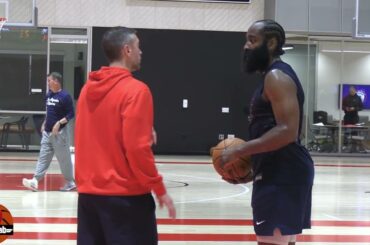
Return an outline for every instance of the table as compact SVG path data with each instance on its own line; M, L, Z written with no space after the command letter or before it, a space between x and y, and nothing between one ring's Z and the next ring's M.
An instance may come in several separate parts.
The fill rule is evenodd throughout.
M329 134L331 139L332 147L331 152L336 152L335 147L339 145L339 132L344 132L340 134L343 138L343 143L341 146L343 151L356 152L366 152L364 147L363 147L362 143L365 139L366 135L369 131L370 126L362 124L353 125L349 125L329 124L325 125L321 123L316 124L312 124L313 128L323 128L327 129L330 133ZM357 149L360 147L361 149Z

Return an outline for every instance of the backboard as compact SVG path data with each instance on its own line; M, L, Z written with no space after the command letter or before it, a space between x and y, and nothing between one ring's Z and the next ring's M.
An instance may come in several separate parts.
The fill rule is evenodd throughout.
M7 20L4 26L36 26L36 15L35 0L0 0L0 18L6 18Z

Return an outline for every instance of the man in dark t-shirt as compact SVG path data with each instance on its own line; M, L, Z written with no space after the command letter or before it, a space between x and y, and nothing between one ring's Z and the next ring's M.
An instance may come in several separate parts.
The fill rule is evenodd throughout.
M362 110L363 106L363 104L361 98L357 94L356 88L354 86L350 86L349 94L343 99L342 108L345 112L344 121L343 120L344 125L352 124L356 124L359 122L359 118L358 111Z
M51 72L47 78L49 90L46 96L46 117L41 129L42 134L41 147L35 173L32 179L23 178L23 185L27 188L37 192L38 188L38 183L45 175L55 153L57 159L59 163L61 171L65 179L65 184L59 191L70 191L76 189L76 187L73 175L73 168L69 146L69 134L66 126L69 121L74 118L74 111L72 98L66 91L62 89L62 75L56 72Z

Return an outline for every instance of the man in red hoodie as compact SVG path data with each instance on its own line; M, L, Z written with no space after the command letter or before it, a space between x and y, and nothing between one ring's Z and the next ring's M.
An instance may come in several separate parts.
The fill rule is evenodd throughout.
M132 72L140 69L141 57L142 52L139 47L139 40L134 29L119 27L108 30L103 36L102 45L105 54L110 63L109 67L103 67L99 70L90 73L88 81L82 90L78 101L75 131L75 173L77 187L79 195L78 202L78 227L77 244L101 245L108 244L153 245L158 243L158 239L155 212L155 204L151 192L155 194L161 207L167 206L170 218L175 218L176 214L172 199L166 192L162 177L157 171L151 146L153 142L152 130L153 126L153 105L151 92L145 84L132 76Z

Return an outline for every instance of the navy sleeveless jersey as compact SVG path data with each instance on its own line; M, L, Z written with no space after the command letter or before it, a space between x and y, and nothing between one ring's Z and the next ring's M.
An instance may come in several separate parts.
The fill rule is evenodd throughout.
M255 181L260 180L265 183L288 185L298 185L296 184L312 185L314 174L313 162L306 148L301 145L299 138L296 141L277 150L258 154L252 155L254 178ZM253 95L250 106L249 129L250 139L255 139L260 137L276 125L271 103L265 100L262 96L264 85L263 81ZM298 135L300 135L303 115L304 93L300 81L291 66L280 60L273 63L268 69L265 74L272 70L277 69L288 75L294 82L297 88L297 97L299 105L299 131Z

